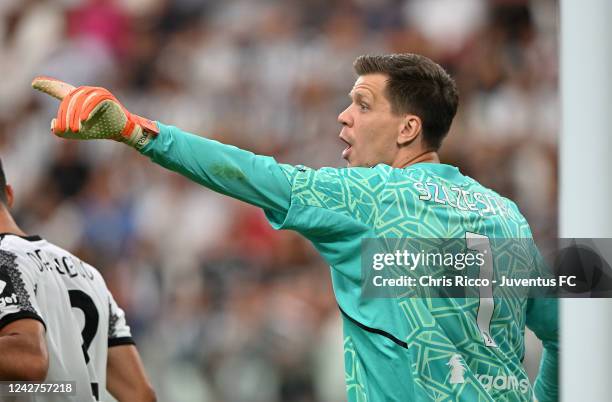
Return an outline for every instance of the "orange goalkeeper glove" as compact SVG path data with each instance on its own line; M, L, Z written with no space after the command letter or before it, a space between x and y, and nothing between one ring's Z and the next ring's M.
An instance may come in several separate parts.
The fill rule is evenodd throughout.
M36 77L32 83L32 87L61 100L57 116L51 123L51 129L55 135L65 138L78 139L110 139L126 143L131 146L139 149L145 146L151 138L158 134L159 130L156 123L128 112L114 96L107 90L100 87L82 86L77 88L67 83L48 77Z

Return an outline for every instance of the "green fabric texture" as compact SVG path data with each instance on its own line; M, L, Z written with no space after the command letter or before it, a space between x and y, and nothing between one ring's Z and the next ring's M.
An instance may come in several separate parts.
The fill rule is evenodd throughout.
M273 228L295 230L308 238L329 264L335 296L343 313L347 396L349 401L532 401L534 393L521 362L524 354L524 327L529 325L543 342L545 351L535 390L540 402L557 401L557 366L558 344L556 299L495 298L495 308L489 328L496 347L487 346L476 321L480 298L362 298L361 246L364 239L389 238L465 238L467 231L494 239L531 238L531 229L515 204L461 173L456 167L442 164L419 163L401 170L382 164L371 168L332 168L314 169L277 163L273 158L262 156L184 132L174 127L159 124L160 134L140 151L156 163L181 174L213 190L263 208ZM524 270L537 269L534 258L518 262Z

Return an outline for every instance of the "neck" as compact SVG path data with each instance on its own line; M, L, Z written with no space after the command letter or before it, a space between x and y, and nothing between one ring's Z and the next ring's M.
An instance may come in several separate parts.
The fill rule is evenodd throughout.
M394 164L393 162L393 167L400 168L404 168L414 164L423 162L430 163L441 163L437 151L425 151L421 153L416 155L409 155L402 158L398 158Z
M5 206L0 206L0 233L9 233L18 235L23 236L27 236L18 226L15 222L13 218Z

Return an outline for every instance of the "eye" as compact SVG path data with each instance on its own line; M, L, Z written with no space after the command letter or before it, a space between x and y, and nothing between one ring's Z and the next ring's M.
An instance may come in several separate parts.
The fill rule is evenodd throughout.
M360 103L359 106L361 111L365 111L369 110L369 106L368 105L364 103Z

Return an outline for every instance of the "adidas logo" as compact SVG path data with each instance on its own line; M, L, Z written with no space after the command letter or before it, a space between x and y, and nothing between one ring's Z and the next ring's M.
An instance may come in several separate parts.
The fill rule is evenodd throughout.
M511 390L518 391L522 393L528 393L530 389L530 385L528 379L524 378L520 380L516 376L512 375L497 375L497 376L478 374L478 373L474 375L480 382L487 391L492 389L499 390Z
M509 390L518 391L524 394L528 393L531 389L528 379L524 378L519 380L516 376L503 374L495 376L475 373L475 377L483 386L488 391L493 389L500 391ZM461 384L465 383L465 373L467 370L461 354L453 354L446 364L449 368L450 374L450 384Z

